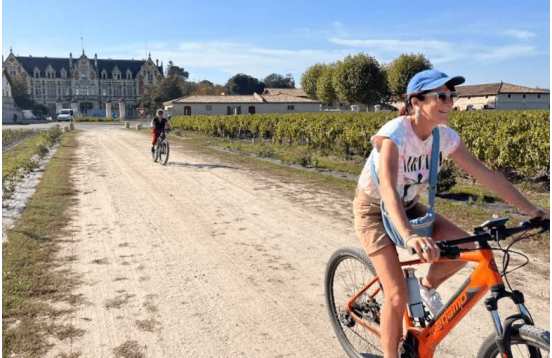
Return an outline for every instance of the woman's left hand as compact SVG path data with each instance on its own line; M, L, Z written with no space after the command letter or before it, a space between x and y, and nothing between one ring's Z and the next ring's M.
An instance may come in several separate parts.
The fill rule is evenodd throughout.
M528 213L528 216L532 219L538 218L542 219L549 218L549 214L543 209L538 207L535 207L532 211Z

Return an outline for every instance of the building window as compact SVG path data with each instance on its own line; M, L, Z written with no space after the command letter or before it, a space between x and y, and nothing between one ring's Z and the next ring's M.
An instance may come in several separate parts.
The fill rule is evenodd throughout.
M526 94L523 94L522 97L523 98L525 99L526 98Z
M508 94L507 97L510 98L511 98L511 94Z
M212 111L212 105L206 105L205 107L206 111Z
M132 79L132 75L130 71L127 71L126 78L128 79Z
M101 77L102 79L106 79L107 78L107 74L105 70L104 69L101 73Z
M296 110L295 109L294 105L287 105L287 110L292 111Z
M36 78L40 77L40 71L37 69L35 69L34 72L34 77Z
M537 94L537 98L541 98L541 94Z

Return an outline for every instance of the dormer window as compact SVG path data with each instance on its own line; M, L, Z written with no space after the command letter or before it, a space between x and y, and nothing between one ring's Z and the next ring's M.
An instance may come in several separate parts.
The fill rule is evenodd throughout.
M127 70L126 75L126 79L132 79L132 74L130 70Z
M121 73L117 66L116 65L112 72L112 78L115 79L121 79Z
M40 77L40 70L37 68L35 68L33 73L33 77L38 78Z
M102 70L101 74L101 78L103 79L107 79L107 72L104 70Z
M65 79L67 77L67 73L65 69L63 67L60 72L61 78Z

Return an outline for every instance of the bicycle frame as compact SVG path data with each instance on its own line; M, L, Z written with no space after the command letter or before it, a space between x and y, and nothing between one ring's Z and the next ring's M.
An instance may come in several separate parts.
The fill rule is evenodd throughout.
M418 357L432 357L437 346L488 291L492 288L493 296L485 302L494 322L498 337L502 337L504 329L497 312L497 300L504 297L513 296L505 293L502 277L497 268L492 250L487 247L473 250L460 252L459 256L453 259L441 258L437 262L461 261L478 263L475 269L461 287L452 297L435 319L425 328L415 327L406 309L403 318L405 330L416 339ZM347 302L346 308L356 323L361 325L378 336L380 336L379 326L365 321L353 310L353 305L360 296L372 288L368 297L373 297L382 290L377 276ZM519 318L531 322L528 312L523 303L523 296L516 291L521 296L521 300L513 298L520 312ZM401 262L401 267L413 266L425 263L418 259Z

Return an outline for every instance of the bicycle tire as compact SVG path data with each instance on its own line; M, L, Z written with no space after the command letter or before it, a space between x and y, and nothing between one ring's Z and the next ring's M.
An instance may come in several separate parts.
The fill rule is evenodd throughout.
M511 341L511 347L513 358L523 357L540 358L549 357L550 345L550 341L549 332L540 328L531 325L524 324L514 326ZM495 340L496 335L492 334L484 341L479 351L478 356L480 358L492 358L500 356Z
M328 262L325 275L325 298L331 322L338 340L348 356L352 358L367 357L383 357L380 346L379 337L354 322L342 308L353 291L357 292L367 283L376 277L375 271L369 259L362 249L355 248L342 248L335 252ZM375 324L379 325L380 308L383 303L383 293L381 289L376 300L370 300L367 295L361 297L359 301L366 300L359 305L360 309L367 309L363 317ZM352 276L348 277L353 284L343 288L350 293L342 299L337 287L341 266L345 271L349 265ZM342 284L347 285L344 279ZM359 276L361 280L355 281ZM353 264L357 268L351 268Z
M165 139L161 144L161 148L159 157L161 165L166 165L168 161L170 149L168 140L167 142Z
M156 146L155 144L154 149L151 153L152 153L152 159L155 163L157 160L157 151L158 153L157 144Z

